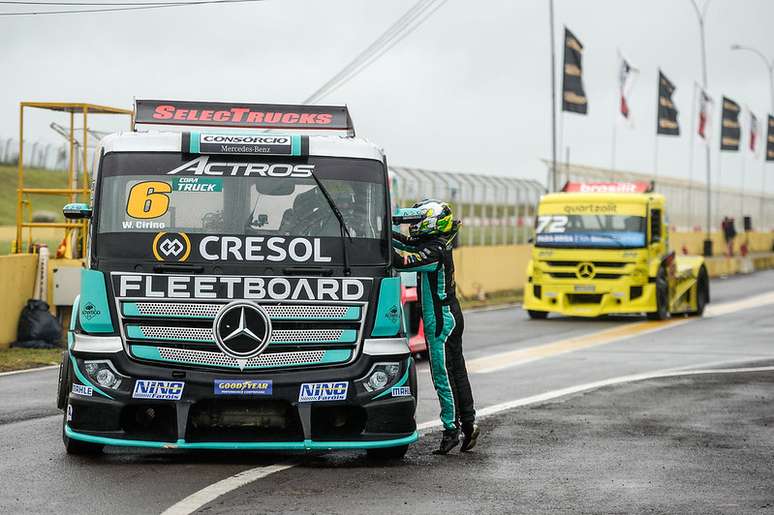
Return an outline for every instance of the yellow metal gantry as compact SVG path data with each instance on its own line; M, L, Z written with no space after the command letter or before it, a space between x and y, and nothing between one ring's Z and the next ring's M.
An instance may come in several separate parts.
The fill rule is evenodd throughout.
M58 102L20 102L19 137L18 178L16 220L16 237L13 253L23 253L32 242L32 232L34 228L64 228L67 241L71 231L78 231L78 255L69 257L85 257L89 220L74 222L33 222L31 218L32 213L30 195L60 195L69 198L69 202L76 202L80 194L84 201L88 201L89 187L90 183L88 163L88 114L127 115L131 117L134 111L125 109L86 103ZM70 113L68 180L68 188L24 188L24 118L25 108L35 108ZM76 173L76 161L75 148L76 144L74 123L76 114L82 115L83 123L82 165L82 187L78 187ZM28 229L28 241L26 247L23 238L24 228ZM30 219L25 221L24 210L26 204Z

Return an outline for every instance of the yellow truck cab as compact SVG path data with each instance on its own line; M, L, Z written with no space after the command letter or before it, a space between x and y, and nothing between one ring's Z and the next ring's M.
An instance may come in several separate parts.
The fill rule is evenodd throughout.
M653 184L639 183L567 183L561 192L543 195L538 206L531 260L528 264L523 306L532 319L542 319L552 312L571 316L594 317L607 314L644 313L651 319L665 319L671 314L686 314L701 315L709 299L709 281L703 258L699 256L679 256L669 249L669 236L665 196L653 192Z

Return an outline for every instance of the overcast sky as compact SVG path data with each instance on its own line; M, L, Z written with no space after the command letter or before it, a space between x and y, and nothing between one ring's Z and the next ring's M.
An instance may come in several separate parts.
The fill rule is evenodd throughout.
M86 101L129 108L134 97L293 103L305 99L416 2L412 0L267 0L261 3L191 7L140 12L36 17L0 17L0 68L3 76L0 99L0 138L18 134L18 101ZM384 146L390 164L545 179L545 168L539 159L550 157L550 44L547 0L450 0L425 23L357 77L321 101L349 104L358 134ZM653 172L657 68L661 68L678 88L674 96L683 136L659 138L658 174L688 178L693 84L701 79L698 25L690 0L556 0L557 68L561 68L563 25L567 25L584 45L584 81L589 103L589 116L564 114L563 144L570 147L572 162L601 166L611 166L611 139L617 111L617 47L641 72L630 99L635 127L618 129L617 166L622 169ZM718 102L722 93L755 111L763 127L770 102L768 77L762 61L753 54L729 50L731 43L753 46L774 58L774 2L767 0L711 0L707 16L709 90ZM744 159L748 189L760 191L762 160L747 153L723 155L722 183L737 186ZM50 113L30 117L28 139L60 142L49 126ZM693 176L704 176L703 154L697 141ZM774 192L774 165L768 165L768 189ZM718 160L717 130L712 141L713 161ZM716 107L713 125L718 126L719 111ZM111 126L103 121L96 128Z

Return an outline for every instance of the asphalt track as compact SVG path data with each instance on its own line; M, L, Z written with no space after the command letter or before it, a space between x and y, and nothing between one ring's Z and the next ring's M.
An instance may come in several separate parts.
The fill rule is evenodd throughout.
M401 463L375 466L354 452L309 457L238 453L196 453L111 449L99 458L67 458L61 444L61 414L55 409L56 369L0 377L0 512L88 511L94 513L159 513L174 506L170 513L184 513L198 507L203 513L320 512L483 512L586 511L727 512L774 511L772 462L771 373L729 374L717 385L711 378L655 379L623 384L501 412L483 420L485 432L475 453L437 457L429 455L438 434L426 434ZM756 366L774 361L774 271L713 281L711 309L705 319L679 318L657 325L634 316L591 320L564 318L530 321L518 307L466 314L465 344L475 396L482 411L523 399L610 379L668 369ZM421 363L418 422L430 429L439 412L426 365ZM219 483L223 495L181 506L179 501ZM241 482L228 478L241 473L263 478L231 490ZM707 437L681 433L687 423ZM277 464L291 466L283 470L261 468ZM761 409L758 397L767 402L768 411ZM657 470L661 463L669 473Z

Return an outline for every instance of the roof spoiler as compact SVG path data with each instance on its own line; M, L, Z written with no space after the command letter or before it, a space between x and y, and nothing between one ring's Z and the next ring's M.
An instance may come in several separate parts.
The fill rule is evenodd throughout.
M654 191L655 186L655 182L651 180L650 182L643 181L623 182L592 182L586 183L572 182L568 181L560 191L564 192L597 193L650 193Z
M133 123L133 130L137 131L153 129L170 130L182 130L215 128L219 129L264 132L276 130L287 132L309 134L319 133L332 134L341 134L351 137L355 137L355 130L347 106L343 105L335 106L243 103L136 99L135 103Z

